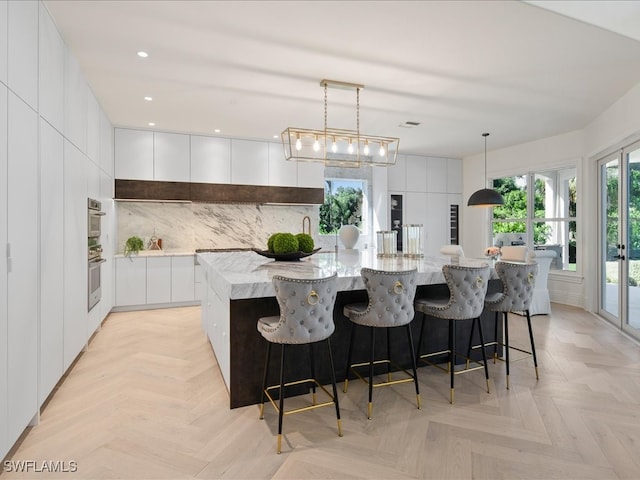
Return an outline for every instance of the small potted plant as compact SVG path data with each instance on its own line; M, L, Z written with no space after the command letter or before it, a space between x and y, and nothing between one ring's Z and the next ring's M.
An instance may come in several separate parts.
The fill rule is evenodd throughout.
M139 251L143 249L144 245L143 240L137 236L133 236L128 238L125 244L124 252L125 256L129 257L133 255L137 255Z

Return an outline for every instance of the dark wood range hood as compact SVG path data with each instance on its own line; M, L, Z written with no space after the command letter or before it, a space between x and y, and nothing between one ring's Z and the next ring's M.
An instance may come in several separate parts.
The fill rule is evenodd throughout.
M179 201L209 203L301 204L322 204L324 200L324 190L320 188L286 187L274 186L220 184L181 182L154 181L115 179L115 200L163 201Z

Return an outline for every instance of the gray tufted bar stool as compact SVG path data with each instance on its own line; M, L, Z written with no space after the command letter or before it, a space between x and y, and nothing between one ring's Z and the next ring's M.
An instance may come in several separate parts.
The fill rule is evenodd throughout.
M442 269L450 294L449 298L441 299L416 299L415 304L416 310L428 316L449 321L448 338L448 349L443 351L421 354L421 346L427 317L423 316L418 347L418 359L442 369L450 374L450 403L454 404L454 383L456 374L470 372L484 367L487 389L489 394L489 377L481 322L478 321L483 363L477 367L470 368L468 363L466 369L455 371L456 357L463 355L456 353L455 334L456 321L471 320L476 321L482 313L490 274L489 266L475 267L456 265L444 265ZM448 366L446 370L428 359L433 356L444 354L448 354Z
M260 409L260 419L263 419L265 397L267 397L278 413L277 453L281 453L283 416L326 406L335 405L338 427L338 435L342 436L340 413L332 354L329 339L335 329L333 314L337 291L336 285L337 274L319 279L295 279L274 275L272 279L281 315L259 318L257 325L258 332L268 341ZM309 362L312 377L305 379L285 382L285 362L287 346L309 344ZM313 350L313 344L324 340L326 342L333 393L329 392L315 377ZM311 405L284 412L285 387L311 383L312 397ZM271 345L281 344L280 381L278 385L267 386ZM321 403L316 403L316 386L320 388L331 400ZM271 390L278 390L278 404L271 394Z
M500 344L505 347L506 381L506 387L509 388L510 361L509 354L510 348L528 354L524 358L533 357L536 379L539 379L536 353L529 309L533 296L538 269L538 265L534 263L527 264L504 262L497 262L495 266L496 271L503 285L503 291L488 295L485 300L485 309L495 312L495 327L497 340L498 314L502 313L504 317L504 345L497 342L491 342L494 347L494 358L497 358L497 348ZM508 312L525 312L526 316L530 340L531 351L509 345Z
M414 381L417 400L417 409L421 408L414 349L410 323L414 317L414 308L413 304L417 284L416 280L417 270L401 271L383 271L366 268L362 268L361 273L368 295L368 303L350 304L344 306L344 315L351 320L351 332L344 383L344 392L347 393L350 371L368 384L368 403L367 416L371 420L372 412L372 406L373 388ZM391 351L389 337L391 328L404 326L406 330L411 357L413 374L391 362ZM368 361L352 364L352 358L356 326L368 327L370 334L370 357ZM375 360L375 330L385 328L387 335L387 358L380 360ZM374 384L374 368L375 364L387 364L387 380ZM407 374L408 378L392 380L391 371L392 365ZM368 366L368 380L358 372L357 368Z

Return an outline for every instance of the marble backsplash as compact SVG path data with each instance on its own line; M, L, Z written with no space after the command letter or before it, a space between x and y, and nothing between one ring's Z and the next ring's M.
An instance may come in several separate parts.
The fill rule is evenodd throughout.
M117 229L117 253L123 252L125 240L134 235L141 237L147 246L150 237L154 235L162 239L162 245L164 250L194 250L198 248L266 248L267 237L276 232L285 232L298 233L302 231L302 222L305 215L311 218L312 237L318 242L317 230L319 211L319 205L290 205L222 204L116 201Z

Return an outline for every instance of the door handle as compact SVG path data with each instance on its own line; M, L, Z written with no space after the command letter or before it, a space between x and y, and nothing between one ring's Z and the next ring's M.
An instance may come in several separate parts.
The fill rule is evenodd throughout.
M624 260L626 259L625 255L616 255L612 258L620 260Z

